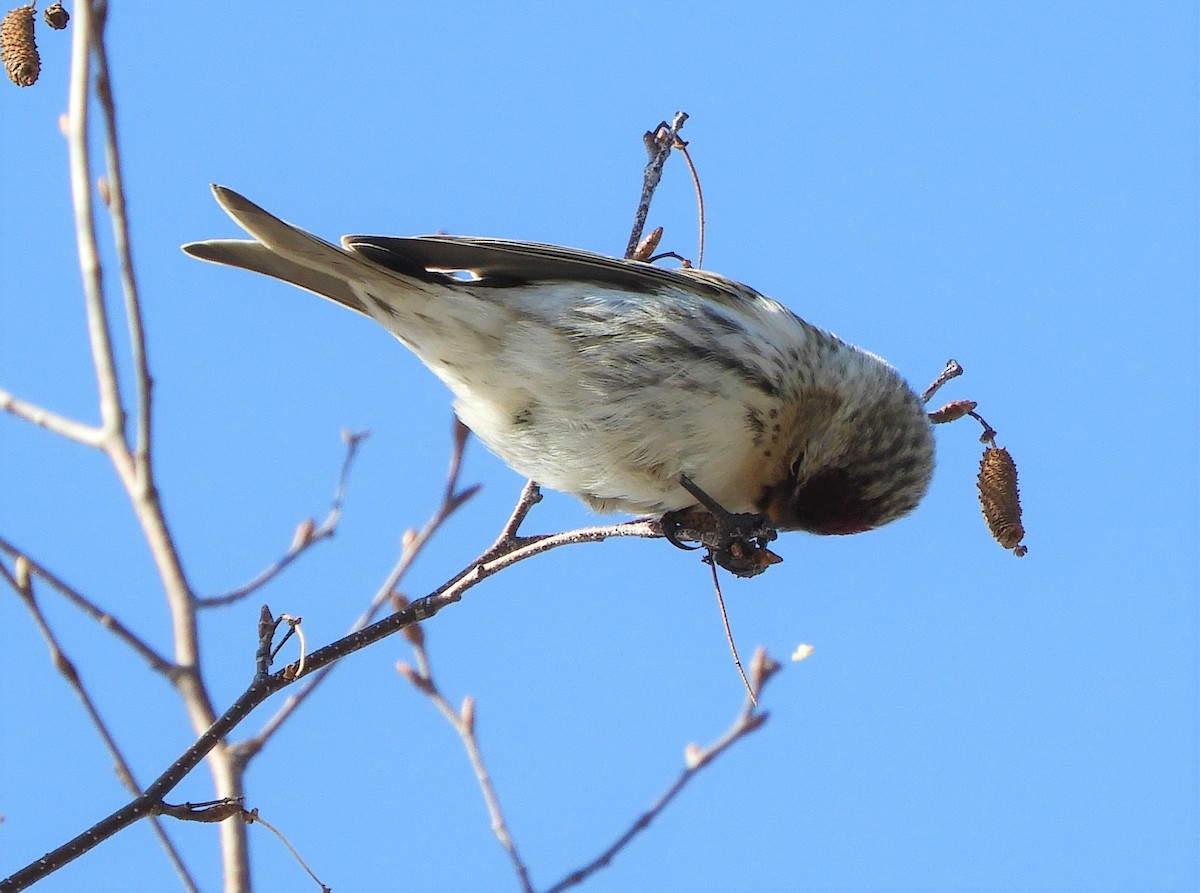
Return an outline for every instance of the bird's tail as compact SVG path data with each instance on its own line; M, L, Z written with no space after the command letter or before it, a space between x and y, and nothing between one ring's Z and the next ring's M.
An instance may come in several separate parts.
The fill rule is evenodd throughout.
M361 278L363 265L369 265L373 276L389 275L389 271L281 220L239 194L223 186L213 185L212 190L219 204L254 240L211 240L188 243L181 247L187 254L203 260L249 270L282 280L327 298L365 315L372 315L349 283Z

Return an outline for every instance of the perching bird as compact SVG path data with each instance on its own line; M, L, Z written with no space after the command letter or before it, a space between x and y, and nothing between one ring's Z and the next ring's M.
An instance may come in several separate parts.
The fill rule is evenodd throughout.
M688 481L729 512L765 513L776 528L849 535L877 527L912 511L927 490L933 467L934 441L922 400L888 363L806 322L749 287L704 270L663 268L545 244L452 236L392 237L345 236L340 248L286 223L226 187L212 187L218 202L255 240L211 240L183 245L189 255L282 279L372 318L414 352L454 393L457 415L488 447L519 473L552 489L576 495L597 512L668 513L696 505Z

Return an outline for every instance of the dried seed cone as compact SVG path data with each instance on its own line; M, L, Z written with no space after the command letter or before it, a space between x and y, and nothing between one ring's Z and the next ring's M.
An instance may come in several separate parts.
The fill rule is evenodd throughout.
M1024 556L1026 549L1021 543L1025 533L1022 525L1016 466L1007 449L991 446L984 451L978 478L978 486L981 508L989 530L1000 545L1007 549L1012 549L1017 556Z
M18 86L24 87L34 85L40 73L40 59L36 46L34 35L34 6L30 5L10 10L0 22L0 55L9 78Z
M66 28L70 18L69 14L62 5L62 2L55 2L44 10L44 19L48 26L56 30L61 30Z

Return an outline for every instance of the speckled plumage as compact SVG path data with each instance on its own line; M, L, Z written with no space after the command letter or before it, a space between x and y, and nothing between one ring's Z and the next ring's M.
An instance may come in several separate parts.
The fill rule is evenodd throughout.
M447 236L404 238L346 236L340 248L285 223L227 188L213 187L219 203L255 240L214 240L183 246L190 255L286 280L373 318L405 344L454 392L456 412L484 443L514 469L545 486L576 495L601 512L660 513L686 508L696 501L678 482L685 474L730 512L765 511L779 528L838 534L874 528L914 509L927 488L933 465L933 440L924 407L913 391L885 361L799 319L783 306L748 287L703 270L671 270L549 245Z

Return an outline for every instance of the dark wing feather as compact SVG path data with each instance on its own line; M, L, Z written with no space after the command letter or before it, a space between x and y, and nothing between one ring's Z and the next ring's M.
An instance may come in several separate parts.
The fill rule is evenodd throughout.
M364 259L396 275L452 287L465 283L448 271L469 271L479 278L473 285L502 287L537 282L574 282L595 283L637 293L654 294L669 288L693 291L718 302L740 301L758 295L750 289L707 271L661 268L639 261L618 259L581 250L545 244L497 239L439 235L411 237L343 236L341 249L278 218L232 190L214 184L213 191L219 203L255 240L215 240L186 244L183 251L202 259L250 270L284 280L334 300L362 313L365 309L349 284L365 272L358 266Z
M405 238L351 235L342 238L343 245L376 263L405 275L414 275L414 270L433 271L468 271L479 277L478 285L510 286L534 282L578 281L602 284L640 293L653 294L669 287L698 291L716 300L744 297L743 287L715 275L700 271L659 268L643 262L613 258L581 250L546 244L497 239L438 235Z

